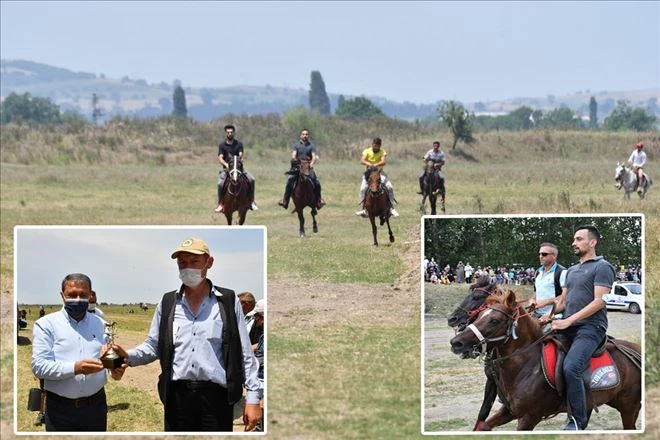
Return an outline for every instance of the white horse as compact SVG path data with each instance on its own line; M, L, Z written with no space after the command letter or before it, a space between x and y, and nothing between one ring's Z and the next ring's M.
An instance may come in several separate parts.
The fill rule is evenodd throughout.
M649 176L644 172L645 177L643 186L637 189L637 179L638 181L637 173L633 171L622 163L618 162L615 171L615 179L618 183L614 185L618 189L624 188L624 199L630 199L630 193L634 192L636 188L640 198L643 199L652 182Z

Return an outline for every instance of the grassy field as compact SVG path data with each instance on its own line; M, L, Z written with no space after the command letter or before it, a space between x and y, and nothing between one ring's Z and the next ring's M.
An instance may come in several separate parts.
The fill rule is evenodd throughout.
M276 438L412 438L420 435L420 348L419 283L406 285L413 300L405 303L409 313L399 322L373 320L308 326L304 321L276 316L269 320L269 436ZM396 243L372 248L369 222L355 216L361 170L354 152L366 146L365 135L342 143L353 146L350 153L324 154L317 168L328 204L318 215L319 233L300 240L296 218L276 205L284 186L289 154L284 150L265 150L245 164L257 180L257 201L262 209L248 214L247 224L265 224L268 232L268 281L295 286L300 283L329 283L341 287L356 283L373 284L375 289L397 282L410 271L418 270L420 217L417 181L421 163L417 158L427 150L435 136L400 136L395 141L383 140L392 159L386 169L395 187L401 217L392 220ZM20 149L4 151L1 171L0 264L3 297L13 296L13 226L32 224L122 224L203 225L224 224L224 219L214 214L216 168L213 145L183 156L175 143L172 151L161 150L162 159L146 161L117 159L131 146L151 143L127 138L114 156L88 155L92 159L54 165L51 159L18 162ZM646 214L647 345L658 346L658 301L660 286L653 275L659 270L655 257L660 253L660 191L651 187L647 200L622 201L622 194L613 188L614 165L627 157L632 134L544 133L492 133L482 136L479 144L447 153L447 214L641 212ZM9 323L15 312L3 310L1 365L2 419L6 424L13 418L12 385L13 336ZM660 380L657 353L647 349L647 387L657 387ZM109 385L111 403L117 394L130 396L133 391L120 382ZM151 311L142 323L126 323L129 334L146 333ZM649 141L650 173L654 174L654 158L660 157L660 146ZM397 314L385 300L368 304L377 312ZM346 311L329 308L313 311L340 318ZM660 428L649 424L645 438L656 438ZM18 387L35 386L24 366L18 371L29 379ZM19 362L30 354L28 346L19 348ZM332 287L326 292L308 292L325 297L332 295ZM29 425L34 414L25 412L23 419ZM158 429L161 422L156 415L153 422ZM135 421L119 420L121 426ZM378 236L385 243L386 231ZM16 403L22 412L24 400ZM141 401L137 394L130 402Z

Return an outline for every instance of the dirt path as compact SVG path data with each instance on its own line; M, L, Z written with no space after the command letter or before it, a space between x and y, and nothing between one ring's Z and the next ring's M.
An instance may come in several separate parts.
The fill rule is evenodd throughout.
M446 325L446 318L436 315L425 317L425 387L424 420L425 429L430 432L439 431L471 431L483 399L483 390L486 379L483 370L483 365L477 360L463 360L449 350L449 341L454 335L454 331ZM608 334L620 338L639 342L642 325L641 315L635 315L625 312L608 312L609 326ZM617 410L604 405L599 408L599 413L593 413L588 430L610 430L621 429L621 421ZM536 430L561 430L565 421L565 416L560 414L556 418L543 422L537 426ZM514 431L517 422L513 421L495 430ZM494 414L501 405L496 401L490 414ZM448 365L452 365L453 378L447 375ZM642 427L639 420L636 427Z

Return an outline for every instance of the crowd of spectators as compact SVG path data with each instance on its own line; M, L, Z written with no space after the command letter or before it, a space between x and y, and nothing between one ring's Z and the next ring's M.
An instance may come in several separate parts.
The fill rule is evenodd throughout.
M423 264L423 269L424 277L426 282L445 284L453 284L472 283L478 278L482 276L487 276L490 278L489 282L495 282L499 284L510 285L533 285L537 267L505 266L497 267L493 267L489 265L479 265L474 269L468 261L465 265L460 260L454 269L449 263L442 267L437 263L433 256L430 260L425 257ZM630 266L627 267L620 265L617 275L617 281L641 282L642 272L640 267Z

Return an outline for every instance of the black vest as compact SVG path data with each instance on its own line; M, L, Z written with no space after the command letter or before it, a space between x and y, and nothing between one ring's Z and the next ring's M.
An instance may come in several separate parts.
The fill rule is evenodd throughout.
M221 348L226 374L229 405L233 405L242 398L244 376L243 355L237 318L234 309L235 291L215 286L213 287L223 295L217 297L223 324L222 346ZM174 290L165 294L162 299L161 310L161 318L159 327L158 354L161 368L158 384L159 397L165 406L167 398L167 388L172 376L172 364L174 352L173 339L173 325L176 296L178 292Z

